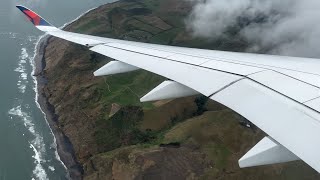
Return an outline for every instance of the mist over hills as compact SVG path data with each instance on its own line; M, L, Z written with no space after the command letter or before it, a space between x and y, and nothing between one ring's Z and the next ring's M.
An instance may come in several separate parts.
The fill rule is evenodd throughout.
M318 48L320 44L319 36L320 34L320 1L314 0L308 0L304 1L298 0L270 0L266 1L262 0L228 0L224 1L216 0L207 0L205 1L191 0L189 0L196 4L186 22L188 29L192 32L195 37L203 37L213 39L228 35L228 30L232 27L237 28L237 35L247 41L250 45L247 49L248 52L255 52L294 56L311 57L320 58L320 52ZM245 24L241 23L243 19L247 20Z

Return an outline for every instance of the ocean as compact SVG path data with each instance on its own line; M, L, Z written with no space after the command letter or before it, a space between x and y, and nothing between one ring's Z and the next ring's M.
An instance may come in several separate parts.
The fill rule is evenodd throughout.
M6 180L51 179L56 180L63 179L67 179L67 172L57 153L55 139L45 119L44 115L36 101L36 84L35 79L32 75L34 66L33 59L35 52L35 47L39 39L43 33L34 28L14 5L20 4L24 5L34 10L51 23L59 27L73 20L83 13L100 5L115 1L116 0L70 0L66 1L62 0L1 0L0 6L0 90L0 180Z

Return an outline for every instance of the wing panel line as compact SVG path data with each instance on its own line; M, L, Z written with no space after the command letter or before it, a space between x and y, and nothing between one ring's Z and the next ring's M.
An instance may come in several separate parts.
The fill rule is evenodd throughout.
M244 77L264 86L265 87L270 89L292 100L309 108L310 108L315 111L320 113L320 112L306 105L301 103L294 99L280 92L257 81L248 77L249 75L246 76L235 73L231 73L229 72L216 69L205 67L198 65L188 63L179 61L173 60L166 58L160 57L153 55L142 53L130 50L120 48L112 46L105 44L103 45L108 47L115 48L121 50L139 54L148 56L152 57L165 59L171 61L180 63L185 64L186 64L199 67L213 70L225 73L227 73L235 75ZM270 70L278 73L280 73L279 72L272 70ZM291 78L290 76L286 75L286 76ZM263 70L261 72L265 71L267 70ZM306 82L300 81L301 82L305 83ZM224 89L223 87L221 90ZM214 92L213 95L215 94ZM281 72L280 74L282 74ZM308 84L307 82L306 84Z
M188 63L180 61L170 59L162 57L154 56L156 55L147 54L130 50L125 49L112 46L111 45L103 44L103 45L111 48L115 48L121 50L130 52L135 53L142 55L144 55L152 57L159 58L170 61L184 64L195 66L201 68L203 68L217 71L221 72L235 75L245 77L244 75L239 74L225 71L217 69L210 68L202 66L195 64Z
M161 50L155 48L149 47L144 47L137 45L129 45L131 46L135 46L141 48L151 49L165 52L169 53L173 53L193 57L199 58L208 59L208 61L216 61L229 63L253 67L266 69L271 70L275 70L273 69L266 68L268 67L282 69L297 72L309 74L319 76L320 79L320 74L318 74L302 71L291 69L280 67L270 65L266 65L257 63L247 62L236 60L232 60L224 58L214 59L207 57L194 55L180 52L175 52L164 50L161 49ZM111 44L115 42L109 42L111 43L105 43L107 44ZM260 55L262 54L258 54L256 55ZM171 55L167 56L170 57ZM122 49L125 50L127 49ZM174 47L173 45L172 47ZM145 54L144 52L143 54ZM146 55L148 55L147 53ZM235 61L237 62L234 62ZM262 66L264 67L261 67Z
M201 58L211 60L217 61L230 63L242 65L254 67L261 68L266 68L265 66L287 70L297 72L303 73L310 74L318 76L320 76L320 74L311 73L303 71L299 71L297 70L280 67L275 66L267 65L256 63L247 62L238 60L231 60L226 58L213 59L208 57L197 55L199 56L186 53L180 52L173 52L176 54L185 55L187 56ZM130 45L132 46L136 46L142 48L157 50L160 50L152 47L144 47L137 45ZM172 52L172 51L165 50L161 49L160 51L169 52L173 53ZM255 54L258 55L263 55L261 54ZM270 69L268 70L272 70L274 69ZM174 47L176 46L171 46ZM284 55L283 57L285 57ZM236 63L237 61L238 63ZM261 67L262 66L264 67Z
M304 104L315 100L320 99L320 96L317 97L312 99L305 102L302 103Z
M205 59L207 59L209 60L205 62L200 64L194 64L181 61L174 60L169 58L167 58L173 55L169 55L168 57L164 58L165 57L159 57L154 55L138 52L131 50L121 48L110 45L108 45L113 43L106 43L102 45L104 45L110 47L115 48L126 51L142 54L148 56L154 57L161 58L175 62L177 62L185 64L193 65L195 66L204 68L218 71L235 75L246 77L253 74L245 75L239 74L221 70L203 66L200 66L208 62L212 61L216 61L229 63L234 64L246 66L249 66L258 68L266 70L270 70L286 76L301 82L315 87L320 89L320 87L317 86L301 80L285 74L280 72L273 69L269 69L264 67L254 66L245 64L237 63L226 61L215 60L207 58L203 58ZM191 56L193 57L197 57L202 58L204 57L195 56ZM305 73L308 74L316 75L317 74L309 73ZM306 72L294 71L297 72L304 73ZM175 54L179 54L181 53L177 53ZM264 70L260 71L262 72ZM291 69L286 69L289 70ZM295 70L290 70L293 71ZM319 77L320 79L320 76Z
M216 71L225 73L239 76L244 77L240 79L242 79L246 78L267 88L294 101L318 113L320 113L320 112L306 105L301 103L294 99L284 94L279 92L274 89L263 84L255 80L250 78L250 77L242 75L239 75L235 73L230 73L225 71L212 69L213 68L208 68L197 65L192 64L188 63L186 63L179 61L169 59L152 55L147 54L138 52L131 50L123 49L118 47L114 47L111 45L109 45L105 44L101 46L106 46L110 48L114 48L120 50L129 52L134 53L136 53L142 55L150 56L151 57L163 59L174 62L179 63L195 66L200 68L204 68L214 70ZM231 85L232 85L232 83L227 86L219 90L221 91ZM213 95L216 93L214 91ZM213 96L211 94L211 96L207 96L209 97ZM96 45L95 47L97 47Z
M242 80L247 79L245 76L244 78L242 78L232 82L229 84L223 87L212 94L207 97L209 98L215 95L216 94L217 94L222 91L236 83Z
M250 78L251 77L248 77L244 78L252 81L258 84L263 86L264 87L273 91L291 100L299 104L301 104L301 105L314 111L317 113L320 113L320 111L317 110L308 106L307 105L296 100L276 90L261 83L255 80ZM320 123L320 118L319 120L315 119L316 121ZM320 98L320 97L316 97L318 98L314 98L316 99Z

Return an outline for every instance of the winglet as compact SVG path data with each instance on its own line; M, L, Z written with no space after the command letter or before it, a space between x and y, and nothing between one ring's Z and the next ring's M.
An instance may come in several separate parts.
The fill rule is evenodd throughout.
M59 29L53 26L43 18L39 15L33 11L21 5L17 5L16 7L22 12L25 14L28 19L32 22L34 26L43 31L57 30Z

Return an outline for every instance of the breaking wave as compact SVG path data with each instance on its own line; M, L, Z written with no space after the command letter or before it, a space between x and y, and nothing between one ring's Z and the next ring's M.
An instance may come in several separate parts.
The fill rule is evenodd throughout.
M33 154L32 156L35 166L32 172L32 180L44 180L48 179L48 175L53 172L56 171L56 167L50 164L52 159L47 157L47 153L53 149L54 149L55 157L62 164L65 169L67 169L65 165L61 160L57 150L56 138L54 136L51 128L49 128L53 137L53 142L50 144L46 144L43 136L39 128L35 123L34 118L30 110L30 104L29 104L23 100L23 96L26 96L31 89L35 92L34 100L36 105L40 110L43 114L47 124L50 127L45 114L38 102L39 95L37 90L38 84L37 79L33 75L36 71L35 57L37 56L38 47L43 39L46 35L40 37L36 36L30 36L26 37L20 34L12 32L0 32L0 39L2 35L17 40L20 42L21 50L17 66L14 70L18 75L17 85L19 93L18 97L14 101L14 105L8 112L10 119L17 119L26 128L27 132L22 135L28 137L29 147L32 150ZM61 27L64 27L72 23L77 20L85 14L96 8L92 8L68 23L65 24ZM34 52L28 51L34 47ZM30 74L30 68L32 68L31 72ZM1 178L1 172L0 174L0 180Z
M25 94L29 84L28 67L30 68L29 64L32 60L28 52L27 47L22 47L17 66L14 71L18 73L18 78L17 85L20 95L16 98L14 103L14 107L8 111L11 120L14 117L20 121L28 131L27 135L29 140L28 139L30 149L34 152L33 158L35 166L32 172L32 179L36 180L44 180L48 179L48 177L45 169L47 161L45 157L46 153L46 146L43 137L37 129L37 126L33 123L34 118L31 114L30 109L30 105L23 100L23 95ZM23 46L33 45L35 42L35 36L23 37L19 37L19 34L15 34L8 37L13 37L19 39L24 39L20 45Z
M18 106L13 108L9 110L9 115L19 117L17 118L21 119L25 127L26 127L33 137L31 141L29 142L30 148L34 151L34 155L32 157L34 158L34 162L36 166L33 171L33 175L34 175L33 179L42 179L40 180L48 179L47 176L46 172L42 164L46 162L45 158L43 157L46 152L46 150L45 145L43 141L43 137L38 133L37 132L35 128L35 124L32 122L32 118L28 113L24 111L22 105L18 105Z
M34 163L37 165L33 171L33 175L34 175L33 179L48 179L47 174L43 165L46 161L44 157L46 150L45 146L43 142L43 137L36 132L34 124L32 122L32 117L29 116L28 113L22 111L21 105L16 106L18 107L12 108L9 112L9 114L15 116L19 116L24 122L25 127L33 134L35 138L30 143L30 148L33 150L34 154L32 157L34 158ZM17 85L21 94L25 93L26 87L28 83L28 74L25 66L28 62L32 69L31 75L33 83L33 89L35 93L35 101L37 106L43 114L47 124L50 127L48 122L45 113L38 102L39 94L37 87L38 87L38 83L36 77L34 76L36 69L35 59L37 55L37 51L41 42L48 35L44 35L37 38L31 36L26 39L30 42L34 42L34 47L33 57L30 57L27 51L27 48L22 48L20 58L18 63L18 67L14 70L19 73L20 73L19 78ZM53 137L53 143L49 146L55 150L55 158L62 164L65 169L67 169L66 165L62 162L58 153L57 148L56 139L53 133L51 127L50 130ZM92 8L79 16L75 19L65 24L60 28L62 28L72 23L77 20L85 14L96 8ZM48 166L47 169L53 172L56 170L53 166ZM11 37L16 38L17 34L12 34Z
M8 37L11 39L13 39L17 38L18 34L19 33L9 32L0 32L0 38L1 36Z
M26 87L28 83L28 76L26 72L26 68L27 60L29 59L29 55L26 48L22 48L21 50L21 54L19 58L18 67L13 71L20 73L18 82L17 83L18 88L21 93L25 93Z
M31 74L33 79L33 83L34 83L33 89L35 93L36 94L34 99L37 106L40 110L44 117L53 137L53 144L50 146L53 147L55 150L55 158L62 164L65 169L67 169L66 165L64 164L59 155L57 149L57 145L55 136L54 136L49 124L45 113L42 109L38 101L39 95L38 88L37 90L38 84L36 77L34 76L36 69L35 59L37 55L37 51L39 47L42 40L47 37L46 33L45 35L40 36L35 44L34 53L33 59L32 57L29 62L32 67L32 71ZM54 171L56 169L53 167L49 166L50 171Z

